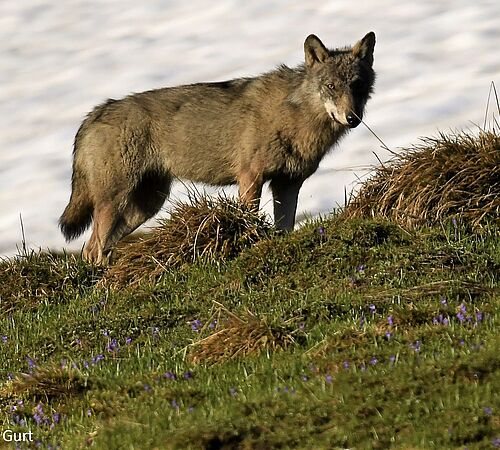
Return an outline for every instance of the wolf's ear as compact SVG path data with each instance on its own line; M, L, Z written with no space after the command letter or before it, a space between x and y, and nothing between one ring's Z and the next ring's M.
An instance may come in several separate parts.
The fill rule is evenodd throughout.
M360 41L355 44L352 50L353 54L357 57L365 61L368 65L373 66L373 57L375 42L376 40L374 32L370 32L364 36Z
M305 60L308 67L312 67L314 64L323 62L327 59L329 55L328 51L319 38L313 34L310 34L306 39L304 43Z

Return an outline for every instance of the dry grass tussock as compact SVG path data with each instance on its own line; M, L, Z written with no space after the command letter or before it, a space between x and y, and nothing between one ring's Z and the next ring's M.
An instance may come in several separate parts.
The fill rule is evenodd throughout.
M158 226L135 242L118 248L115 264L105 274L105 282L120 286L133 286L142 281L155 282L168 268L178 268L190 263L201 260L210 263L225 261L235 257L244 249L269 236L271 229L271 225L263 214L253 210L235 200L224 197L213 198L199 194L191 194L187 203L178 202L173 208L170 218L161 221Z
M301 331L293 328L290 321L279 323L270 323L264 318L260 318L248 311L240 315L231 312L221 305L208 323L217 323L215 331L211 334L190 345L188 349L188 358L190 362L197 364L215 364L239 357L251 355L257 355L263 351L276 351L285 349L294 344ZM208 326L199 331L203 334Z
M10 381L5 384L0 390L0 399L18 398L19 397L43 399L74 395L81 393L89 388L89 382L78 371L56 366L51 367L38 368L32 373L19 373Z
M457 218L470 223L475 227L481 225L485 219L498 219L500 211L500 135L496 132L480 131L477 137L471 134L441 135L436 138L424 138L420 146L407 149L376 169L372 177L363 183L359 192L348 204L344 213L346 218L382 215L392 219L404 226L412 226L428 223L434 223L447 218Z

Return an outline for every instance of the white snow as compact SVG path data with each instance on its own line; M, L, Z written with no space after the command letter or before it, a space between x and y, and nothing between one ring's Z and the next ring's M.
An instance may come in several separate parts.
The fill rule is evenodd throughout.
M13 255L22 238L20 220L21 214L28 246L36 248L81 248L88 235L66 246L57 226L57 221L69 198L70 188L72 141L80 122L90 109L107 98L119 98L128 94L153 88L202 81L213 81L260 74L282 63L294 66L303 60L303 41L308 34L315 33L330 47L350 45L372 30L376 32L375 68L378 76L375 95L368 105L366 121L392 150L417 142L419 137L453 129L473 128L483 123L490 82L500 85L500 2L496 0L422 0L418 2L403 0L359 1L345 0L278 0L247 2L240 0L155 0L24 0L0 2L0 255ZM344 200L344 187L350 190L356 177L366 174L366 166L378 163L373 151L383 160L389 157L375 137L362 125L355 130L323 161L319 170L304 184L299 201L299 214L326 212ZM181 199L185 190L180 184L174 189L173 196ZM270 196L267 191L262 204L270 212Z

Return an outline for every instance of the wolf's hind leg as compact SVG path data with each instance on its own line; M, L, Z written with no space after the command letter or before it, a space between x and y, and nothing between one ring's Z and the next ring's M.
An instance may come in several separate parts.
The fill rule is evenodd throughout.
M114 204L110 203L103 204L101 203L95 207L93 221L94 219L92 234L83 251L83 258L87 261L96 264L102 264L104 256L104 249L110 233L116 223L118 215L118 209Z
M111 251L117 242L125 236L131 233L159 211L168 195L172 178L169 174L162 174L147 172L143 176L135 188L122 201L116 196L113 202L109 202L96 208L94 216L94 228L90 239L83 253L84 259L97 264L102 264L106 255Z
M283 177L272 179L270 185L273 195L274 217L276 228L289 231L293 230L295 222L295 217L299 191L303 183L303 180L296 180Z

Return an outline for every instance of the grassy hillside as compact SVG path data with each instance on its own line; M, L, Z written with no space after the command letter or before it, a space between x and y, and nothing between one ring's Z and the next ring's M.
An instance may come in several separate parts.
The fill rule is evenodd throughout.
M394 206L377 212L375 206L388 203L364 194L344 212L308 223L289 235L274 234L260 216L241 215L222 201L222 211L208 221L207 210L217 208L215 202L176 216L151 235L122 249L110 269L91 267L72 255L27 254L0 264L0 429L32 430L35 442L20 448L170 449L373 448L415 449L490 448L500 447L500 276L500 226L497 205L500 181L496 178L500 149L498 136L488 143L492 160L479 159L478 174L483 182L467 191L458 183L464 205L451 195L448 209L430 200L422 220L410 222L394 186L391 191ZM472 216L463 211L481 194L485 200L482 214ZM184 227L197 233L173 233ZM436 165L435 178L446 173ZM181 240L186 238L192 247L183 246Z

